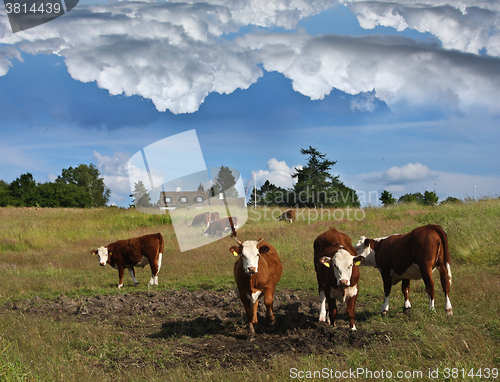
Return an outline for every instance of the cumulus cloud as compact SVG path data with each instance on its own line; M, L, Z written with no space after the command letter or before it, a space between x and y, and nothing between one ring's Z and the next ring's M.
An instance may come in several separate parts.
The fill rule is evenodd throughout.
M373 183L391 186L398 186L417 182L421 182L435 177L428 167L420 163L409 163L401 167L395 166L383 172L370 175L363 180L368 183Z
M296 181L291 175L295 173L296 169L300 169L303 167L300 165L289 167L285 161L279 161L275 158L271 158L267 163L268 170L259 170L253 173L257 180L257 186L259 187L268 180L276 186L281 187L287 189L293 187Z
M472 107L492 108L498 113L500 73L500 58L500 6L498 2L465 0L458 1L402 0L394 2L346 0L269 0L207 0L203 2L191 0L163 2L128 1L88 7L80 6L54 21L16 34L11 33L6 13L0 13L0 43L4 45L0 51L0 75L6 75L13 58L21 59L20 51L32 54L57 54L63 56L69 72L74 79L84 82L94 82L114 95L138 95L152 100L158 110L179 113L195 112L211 92L228 94L238 89L248 89L262 74L261 63L266 70L282 73L292 81L295 90L313 99L323 99L334 87L349 94L368 93L394 107L403 104L442 104L465 111ZM296 28L299 21L339 4L347 4L365 29L381 24L400 30L409 28L432 33L443 45L416 44L413 40L384 36L350 38L343 36L312 37L302 33L277 34L272 32L250 33L234 40L224 38L248 25L270 28L279 27L290 29ZM352 105L354 110L372 110L374 103L367 98L360 98ZM477 55L484 49L490 57Z

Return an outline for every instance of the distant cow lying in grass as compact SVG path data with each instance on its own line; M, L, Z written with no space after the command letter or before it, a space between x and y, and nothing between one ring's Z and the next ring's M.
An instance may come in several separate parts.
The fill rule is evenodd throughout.
M212 213L208 212L207 212L196 215L193 219L193 220L191 224L191 227L203 224L207 226L207 229L209 226L212 221L219 219L219 213L217 212Z
M274 297L274 293L276 286L280 279L282 274L282 265L276 250L273 246L261 239L257 241L246 241L242 242L235 238L239 245L230 248L230 252L239 257L234 266L234 275L240 297L245 309L248 321L248 336L251 341L255 336L255 331L254 327L257 323L258 298L264 296L264 303L267 308L267 320L270 325L274 325L275 319L272 306Z
M292 224L295 219L295 211L293 210L287 210L277 219L280 220L285 220L290 222Z
M127 268L135 286L138 284L135 274L134 267L145 267L149 262L152 274L149 286L158 286L158 273L161 267L162 259L162 254L164 250L164 241L161 234L157 233L129 239L117 241L106 246L101 246L96 250L92 250L91 254L98 256L100 265L104 267L107 263L119 271L119 282L118 289L123 286L124 269Z
M204 235L207 236L209 235L214 236L219 234L219 232L221 236L223 232L230 231L231 231L231 224L230 219L226 217L226 218L217 219L210 223L209 227L204 231ZM235 217L231 217L232 223L234 226L234 228L238 228L238 219Z
M380 313L385 314L389 308L389 297L392 286L402 281L402 290L404 297L404 312L408 313L412 307L409 300L410 280L423 279L428 293L430 309L434 310L434 282L432 278L432 270L438 267L442 286L445 296L445 311L448 316L452 315L452 306L449 299L451 282L450 255L448 247L447 235L439 225L426 225L415 229L409 233L402 235L392 235L387 237L374 239L366 239L363 235L356 244L357 253L365 257L365 262L361 265L377 267L382 276L383 281L385 298Z
M358 283L360 275L359 268L359 264L365 259L361 256L357 256L356 252L349 237L343 233L333 228L319 235L314 242L314 263L317 277L320 300L320 309L319 322L331 322L335 327L335 321L337 314L337 300L344 302L347 300L347 307L346 309L349 320L351 330L356 330L355 323L355 306L358 293ZM326 310L325 297L328 303L328 316Z

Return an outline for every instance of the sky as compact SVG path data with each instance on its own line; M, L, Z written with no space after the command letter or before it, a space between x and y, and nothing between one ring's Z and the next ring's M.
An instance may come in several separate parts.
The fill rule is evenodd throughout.
M407 193L435 191L440 198L499 197L500 187L500 0L364 0L264 0L124 1L83 0L64 16L24 31L13 33L5 7L0 5L0 179L9 182L30 171L38 182L53 181L65 168L94 163L111 191L110 203L126 207L131 203L128 161L148 145L195 129L205 167L227 166L239 170L246 186L253 175L259 188L266 180L285 188L293 187L292 173L308 160L299 150L312 146L335 162L331 172L347 185L357 191L363 205L380 205L381 190L389 190L396 198ZM175 167L189 160L191 149L180 150L177 160L166 159L165 167Z

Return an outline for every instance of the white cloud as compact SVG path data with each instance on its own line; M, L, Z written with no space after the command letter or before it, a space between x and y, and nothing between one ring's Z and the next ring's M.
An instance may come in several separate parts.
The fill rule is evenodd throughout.
M272 158L267 161L268 170L259 170L254 173L256 177L257 181L257 187L260 187L267 180L276 186L281 187L287 189L293 187L296 182L296 180L290 176L295 173L296 169L300 169L303 167L300 165L289 167L285 161L279 161L275 158Z
M90 7L78 6L66 16L34 28L14 34L10 30L6 14L0 12L0 43L13 46L0 50L0 75L6 74L13 58L21 58L19 51L35 54L57 54L63 56L71 77L82 82L95 82L113 94L138 95L152 100L158 110L179 113L195 113L209 93L230 93L238 89L248 89L262 74L260 63L268 70L282 73L292 81L295 90L313 99L323 99L334 87L349 94L370 93L392 107L411 105L441 105L466 111L477 106L499 112L500 66L497 59L462 54L458 51L476 53L485 48L491 56L500 55L500 6L497 2L464 0L458 1L401 0L397 2L342 0L277 0L264 2L260 0L209 0L203 3L194 1L172 2L121 2ZM382 24L399 29L412 28L434 34L442 43L446 51L437 45L416 44L413 40L386 36L351 38L343 36L312 37L301 33L251 33L232 41L226 40L223 35L239 31L245 26L295 28L300 20L335 6L339 2L349 6L366 29ZM352 105L355 110L372 110L374 103L361 98Z
M93 159L104 180L105 185L111 190L111 194L113 198L118 198L127 196L131 193L128 175L127 165L129 158L127 154L118 152L114 153L113 157L102 155L98 152L94 150L93 153Z
M419 163L409 163L401 167L394 166L383 172L369 175L364 180L365 182L385 185L389 186L402 185L410 183L421 182L429 179L433 177L431 170L426 166Z
M446 49L452 49L477 54L483 49L487 49L488 54L498 57L500 52L499 37L500 5L497 1L465 0L449 0L445 1L433 0L380 1L376 0L367 1L363 0L342 0L356 15L361 26L366 29L371 29L378 25L395 28L399 31L409 28L423 33L428 32L437 37Z

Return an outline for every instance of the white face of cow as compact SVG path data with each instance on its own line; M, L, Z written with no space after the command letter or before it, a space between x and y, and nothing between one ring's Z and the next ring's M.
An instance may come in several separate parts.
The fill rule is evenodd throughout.
M362 256L366 258L368 255L372 254L373 250L370 246L368 246L365 244L366 238L365 236L362 236L358 241L355 246L356 251L358 255L358 256Z
M341 249L336 252L330 263L333 268L335 277L337 281L338 286L346 287L350 286L350 281L352 273L352 268L354 264L354 258L347 250Z
M106 247L102 246L98 248L97 254L99 257L99 262L101 266L105 266L107 262L108 258L108 251Z
M251 275L257 273L258 271L259 256L260 256L257 246L259 242L257 241L245 241L242 245L242 251L241 253L243 262L243 266L245 273Z

